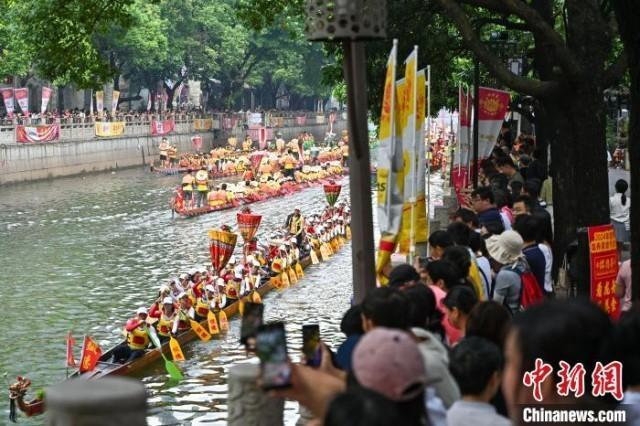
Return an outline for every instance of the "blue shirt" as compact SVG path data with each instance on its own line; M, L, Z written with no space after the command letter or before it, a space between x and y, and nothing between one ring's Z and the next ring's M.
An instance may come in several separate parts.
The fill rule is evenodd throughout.
M524 247L523 252L533 274L538 282L538 284L543 292L545 291L544 286L545 281L546 261L544 254L540 249L537 244L533 245L525 248Z
M347 337L347 338L339 347L337 351L336 357L336 361L339 367L345 371L351 371L352 355L353 352L362 335L358 334L354 334Z
M481 225L492 222L497 222L501 224L503 223L502 218L497 208L490 208L478 214L478 220Z

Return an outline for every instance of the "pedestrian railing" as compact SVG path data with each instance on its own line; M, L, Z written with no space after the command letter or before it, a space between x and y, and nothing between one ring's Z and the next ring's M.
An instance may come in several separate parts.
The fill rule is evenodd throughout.
M338 113L294 112L279 112L243 113L215 113L211 114L195 113L141 114L119 114L112 116L99 117L95 116L42 117L34 116L0 120L0 144L18 144L17 127L59 126L59 135L53 142L101 139L106 137L96 135L96 123L115 122L124 122L124 133L112 137L148 136L152 135L151 126L152 121L174 121L173 133L186 134L217 130L230 134L237 134L244 129L267 128L271 129L323 125L328 125L330 121L338 121L344 119L342 114Z

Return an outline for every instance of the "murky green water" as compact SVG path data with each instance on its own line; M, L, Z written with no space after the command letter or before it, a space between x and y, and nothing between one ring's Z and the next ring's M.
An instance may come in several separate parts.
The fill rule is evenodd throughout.
M196 265L205 265L209 260L206 229L226 223L235 225L235 211L220 212L191 219L173 219L167 205L172 189L179 177L162 177L140 170L127 170L116 173L71 178L0 188L0 259L3 332L0 338L0 373L7 372L10 379L23 374L32 379L34 390L58 382L65 377L65 335L71 328L80 346L83 333L91 334L105 349L120 341L123 323L139 305L148 306L162 281ZM187 360L182 366L186 379L177 386L169 387L163 365L157 364L144 373L144 381L150 391L150 425L224 424L226 416L226 378L229 365L247 358L238 342L240 321L235 319L227 336L206 343L196 342L184 347ZM323 339L334 346L340 342L339 321L351 298L351 250L347 247L328 262L308 269L304 281L284 293L272 293L265 298L265 319L287 321L291 352L298 352L301 345L300 328L303 323L320 322ZM281 225L294 206L300 206L304 214L319 210L325 201L320 187L286 197L255 204L252 209L264 215L259 235L266 235ZM294 424L296 417L296 404L288 403L286 407L287 424ZM31 420L20 417L21 424L42 424L43 418ZM3 392L0 401L8 407L7 393ZM349 193L345 186L342 197Z

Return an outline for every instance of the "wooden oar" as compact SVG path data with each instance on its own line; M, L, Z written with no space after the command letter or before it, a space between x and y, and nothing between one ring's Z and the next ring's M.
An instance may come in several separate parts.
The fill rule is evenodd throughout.
M318 256L317 255L315 251L315 250L312 249L310 252L310 254L311 260L313 265L317 265L319 262Z
M220 329L223 333L224 332L228 331L229 327L228 320L226 314L224 310L220 310L219 315Z
M172 336L170 336L170 348L172 355L174 361L183 361L186 359L183 353L178 341Z
M154 345L159 350L161 355L165 362L165 367L168 373L173 380L179 381L183 379L183 376L180 370L173 362L166 358L162 351L162 346L155 330L153 327L148 327L147 332L150 338Z
M220 333L220 329L219 328L215 313L211 311L210 310L207 317L208 323L209 331L211 335L216 335Z
M202 326L196 321L192 319L193 320L190 320L191 327L198 337L203 341L209 341L211 338L211 334Z

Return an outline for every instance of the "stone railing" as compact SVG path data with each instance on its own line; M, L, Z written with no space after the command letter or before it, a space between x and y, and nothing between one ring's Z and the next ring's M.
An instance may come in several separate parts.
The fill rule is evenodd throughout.
M330 120L340 121L346 119L342 113L288 112L277 112L245 113L214 113L210 114L194 113L146 114L139 115L129 114L117 115L103 119L91 116L87 117L76 116L56 118L52 117L22 117L10 119L0 120L0 144L16 144L16 127L21 125L30 126L51 125L56 124L60 126L60 136L58 140L49 143L84 140L105 139L96 136L95 124L102 122L125 122L124 133L115 137L146 136L151 136L151 120L172 120L176 123L174 133L185 134L218 130L230 134L236 134L241 130L264 127L273 129L322 125L328 125Z

